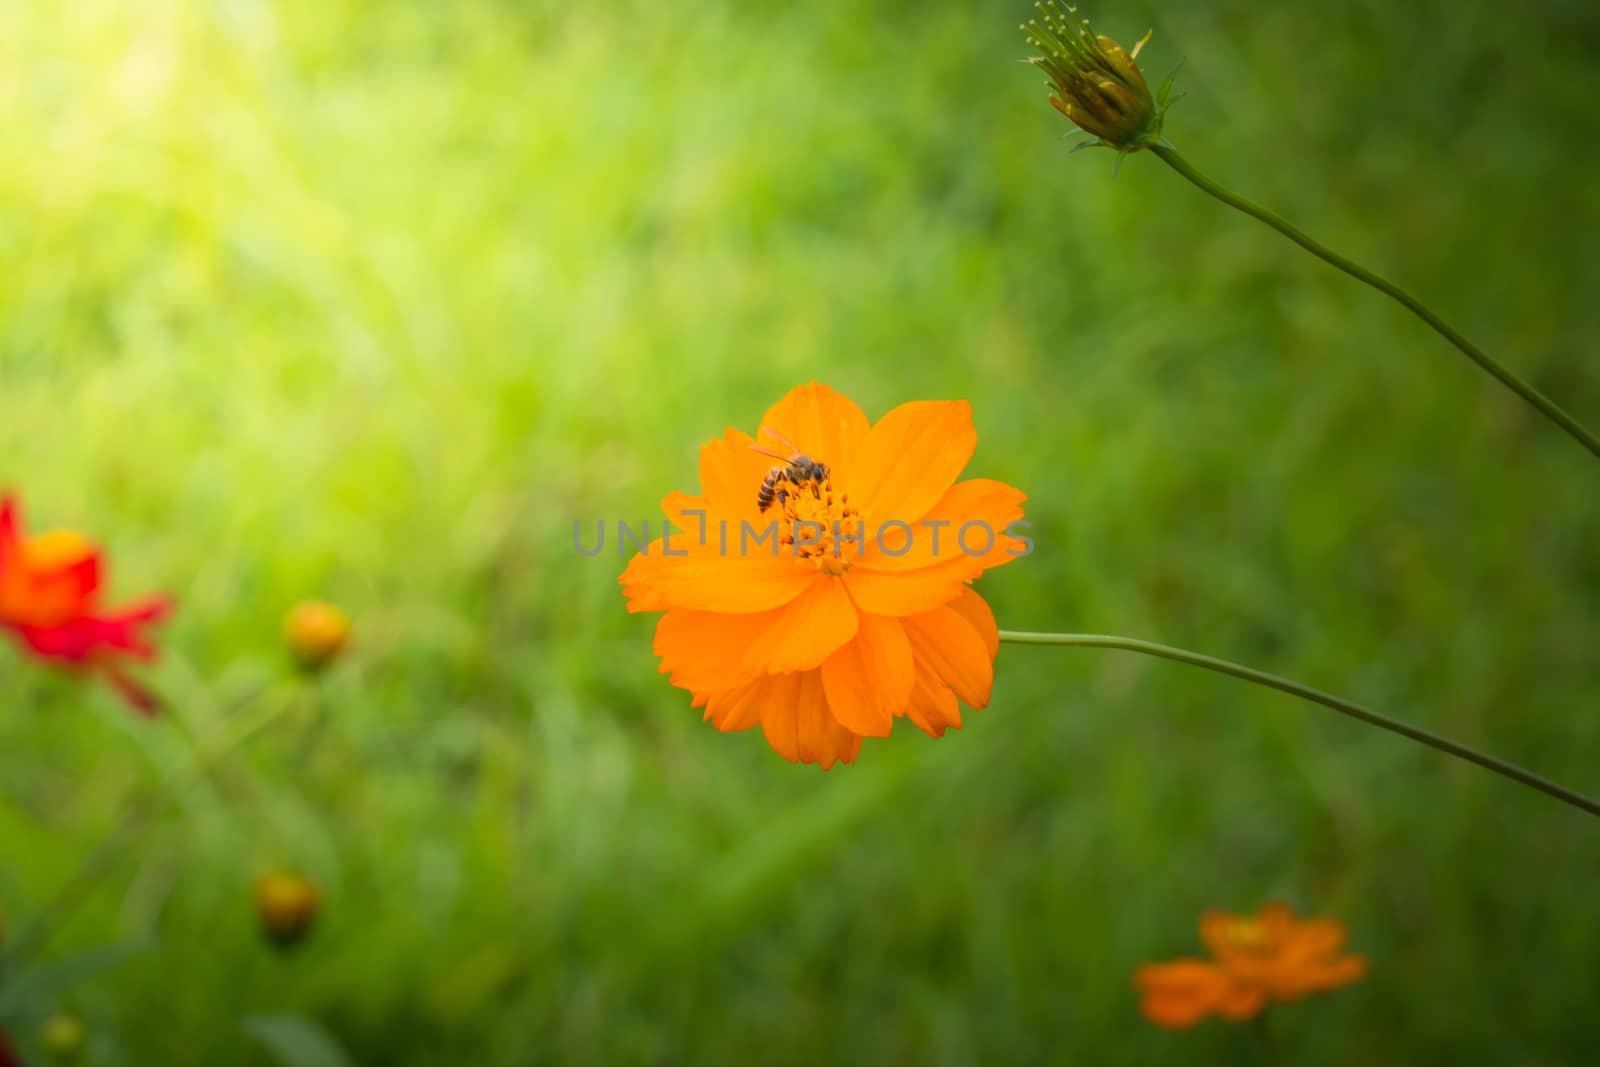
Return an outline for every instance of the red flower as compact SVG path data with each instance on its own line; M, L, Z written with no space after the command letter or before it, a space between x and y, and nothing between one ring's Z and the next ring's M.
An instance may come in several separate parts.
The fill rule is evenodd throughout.
M0 1067L23 1067L22 1062L14 1050L6 1033L0 1029Z
M96 673L107 679L137 710L150 715L159 708L154 696L131 680L123 671L123 660L151 661L157 651L144 629L164 619L172 606L167 598L153 597L112 612L98 604L104 571L100 549L79 534L69 531L56 531L29 538L24 535L19 508L13 496L0 497L0 627L14 633L26 651L38 660L79 672Z

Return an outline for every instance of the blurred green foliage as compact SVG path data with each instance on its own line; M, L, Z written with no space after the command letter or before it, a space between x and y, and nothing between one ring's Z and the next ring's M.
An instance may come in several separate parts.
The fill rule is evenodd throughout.
M76 526L108 542L119 594L171 589L182 601L153 680L172 705L163 721L137 722L109 695L0 654L0 897L14 941L144 790L170 788L174 807L101 877L48 946L47 959L115 943L147 947L60 997L86 1021L95 1064L265 1063L242 1020L288 1014L316 1019L360 1064L1240 1062L1254 1035L1218 1024L1170 1035L1140 1020L1129 978L1138 962L1193 953L1198 912L1279 898L1347 921L1373 972L1360 986L1274 1012L1289 1062L1578 1063L1600 1046L1596 824L1544 797L1281 696L1124 654L1003 648L993 705L938 743L906 728L830 774L781 762L757 735L719 736L654 669L651 619L624 614L614 558L576 558L572 522L653 517L663 494L694 485L697 444L817 377L879 414L907 398L970 397L981 437L972 471L1026 488L1039 551L981 584L1005 627L1122 632L1197 647L1344 693L1592 791L1600 789L1600 518L1593 461L1403 312L1192 190L1153 159L1070 153L1016 28L1022 5L408 2L9 4L0 27L0 481L21 493L35 527ZM1098 28L1128 42L1155 27L1141 60L1156 78L1186 56L1167 133L1197 164L1410 288L1591 425L1600 420L1596 8L1590 4L1207 2L1090 10ZM357 624L353 654L314 688L296 681L279 640L284 611L307 595L335 599ZM317 933L293 954L263 947L249 905L252 879L281 865L306 870L326 891ZM287 704L285 719L194 787L178 787L195 746Z

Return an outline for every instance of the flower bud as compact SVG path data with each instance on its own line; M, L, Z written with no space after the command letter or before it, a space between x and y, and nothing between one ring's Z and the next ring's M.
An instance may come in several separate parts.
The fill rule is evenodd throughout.
M324 601L306 601L297 605L288 615L285 622L285 638L292 653L302 668L309 672L317 672L326 667L339 656L348 644L351 631L349 620L338 607Z
M1075 7L1063 7L1055 0L1042 0L1036 5L1044 19L1033 19L1021 27L1030 42L1044 54L1027 60L1047 73L1052 91L1049 103L1079 127L1097 138L1097 143L1125 153L1159 143L1165 111L1169 105L1170 81L1153 96L1135 59L1149 34L1130 53L1108 36L1094 34L1087 21L1078 16Z
M264 937L281 948L289 948L303 940L314 923L320 904L320 891L310 879L294 873L280 871L267 874L257 880L254 887L254 903Z
M49 1018L43 1025L39 1034L39 1042L44 1051L54 1060L60 1063L74 1063L85 1046L87 1032L83 1022L75 1015L60 1011Z

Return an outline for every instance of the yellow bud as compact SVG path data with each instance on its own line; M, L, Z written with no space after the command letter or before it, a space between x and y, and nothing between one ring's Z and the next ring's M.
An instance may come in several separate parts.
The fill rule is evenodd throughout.
M267 874L256 880L253 896L256 910L264 936L278 947L290 948L304 939L312 926L319 910L321 895L315 883L300 874L279 871Z
M306 601L297 605L288 615L285 622L285 638L293 655L304 669L315 672L324 668L337 658L346 647L350 639L351 627L348 618L338 607L324 601Z
M62 1012L50 1017L42 1026L39 1035L40 1045L48 1055L59 1062L66 1063L74 1061L82 1051L86 1041L87 1031L82 1021L75 1015Z

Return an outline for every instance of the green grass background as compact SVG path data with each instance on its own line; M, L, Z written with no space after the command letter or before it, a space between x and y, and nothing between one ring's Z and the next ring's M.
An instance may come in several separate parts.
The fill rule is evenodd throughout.
M14 993L4 1022L23 1043L56 1005L87 1020L93 1064L267 1063L239 1022L257 1012L315 1018L359 1064L1247 1062L1257 1035L1216 1023L1170 1035L1140 1019L1129 977L1139 962L1195 952L1198 912L1282 900L1345 920L1373 969L1359 986L1271 1013L1285 1062L1588 1063L1600 1048L1600 840L1594 820L1470 767L1269 691L1116 652L1003 648L992 706L937 743L906 727L831 774L783 763L756 734L718 735L655 670L651 618L625 615L614 558L578 559L572 522L653 517L662 495L694 486L697 444L816 377L878 414L909 398L969 397L981 436L971 471L1025 488L1038 552L981 582L1004 627L1119 632L1196 647L1328 688L1600 792L1600 480L1595 462L1402 311L1191 189L1153 158L1071 154L1006 3L554 3L98 2L6 4L0 23L0 479L22 495L36 528L76 526L109 543L118 595L170 589L182 602L152 679L172 704L166 719L137 722L109 695L0 652L0 900L14 941L144 790L168 788L174 808L96 880L41 959L122 943L138 953L59 992ZM1155 27L1143 59L1155 77L1186 57L1168 134L1196 163L1405 285L1592 425L1600 423L1598 12L1583 3L1208 3L1100 4L1095 25L1128 43ZM279 643L283 612L312 594L347 606L359 647L314 693L296 686ZM259 943L247 893L256 874L284 864L310 872L328 895L316 936L287 958ZM288 717L198 786L177 788L193 747L292 700ZM9 958L0 986L39 969Z

